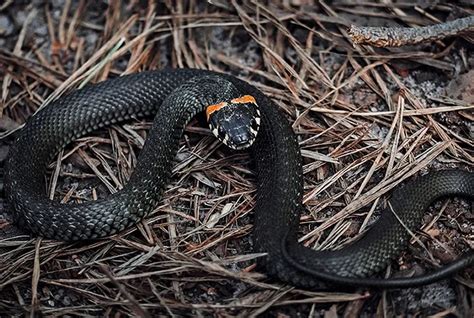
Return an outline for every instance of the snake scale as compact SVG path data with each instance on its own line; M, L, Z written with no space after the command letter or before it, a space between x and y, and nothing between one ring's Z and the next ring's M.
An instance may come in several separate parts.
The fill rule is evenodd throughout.
M257 179L257 193L255 206L253 239L256 252L267 252L262 262L270 274L285 282L304 287L320 286L320 280L352 286L401 287L423 284L452 275L458 270L474 263L474 253L470 251L453 264L418 278L394 279L387 280L367 278L383 269L405 246L410 236L406 229L416 230L427 207L437 198L448 195L474 197L474 173L456 170L441 171L417 178L392 194L391 207L403 224L399 222L391 211L386 211L362 239L346 248L335 251L315 251L298 244L296 239L302 205L303 187L302 159L297 139L287 120L275 104L255 87L232 76L203 70L182 69L144 72L112 79L77 90L53 102L29 119L11 147L7 163L5 186L7 198L16 223L34 234L49 238L68 241L94 239L117 233L131 226L150 213L158 203L170 176L172 162L177 152L179 140L188 121L206 106L247 94L253 96L260 107L261 119L260 129L250 152L255 163ZM93 130L126 120L155 114L154 121L134 172L123 189L105 199L79 204L62 204L49 200L46 196L44 177L46 166L65 145Z

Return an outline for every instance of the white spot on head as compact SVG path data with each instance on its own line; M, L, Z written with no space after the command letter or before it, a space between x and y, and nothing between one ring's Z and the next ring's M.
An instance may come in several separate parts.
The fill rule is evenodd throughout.
M248 127L250 128L250 131L253 137L255 137L257 135L258 131L253 129L252 127Z

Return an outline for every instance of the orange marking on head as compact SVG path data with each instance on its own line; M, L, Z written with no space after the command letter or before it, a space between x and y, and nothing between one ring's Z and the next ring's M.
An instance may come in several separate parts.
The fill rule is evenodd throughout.
M206 111L207 120L209 120L211 114L215 112L226 106L227 104L226 102L222 102L217 104L207 106Z
M249 95L245 95L231 100L232 103L251 103L256 104L255 98L253 96Z

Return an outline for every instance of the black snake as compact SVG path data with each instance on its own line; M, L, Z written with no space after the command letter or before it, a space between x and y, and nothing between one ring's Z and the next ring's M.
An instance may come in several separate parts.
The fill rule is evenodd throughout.
M203 111L206 107L244 96L252 96L260 107L261 121L258 135L250 150L255 162L257 177L257 195L255 209L253 238L255 250L268 253L263 261L269 273L284 281L301 286L313 287L318 285L319 278L341 284L387 287L399 287L423 284L451 275L456 271L474 263L474 252L469 252L452 265L420 278L396 279L389 280L366 278L383 269L402 249L410 236L406 229L415 230L420 224L423 212L434 199L448 195L474 196L474 174L464 171L443 171L419 178L393 194L391 204L394 213L386 211L365 237L348 247L338 251L315 251L297 244L296 238L302 206L303 186L302 160L297 140L287 120L274 103L253 86L232 76L199 70L182 70L154 71L124 76L80 89L53 102L33 116L19 134L9 152L5 185L7 200L12 205L15 222L37 235L60 240L78 240L93 239L111 235L131 226L151 212L157 204L170 176L171 166L178 148L178 142L188 121L197 113ZM124 189L105 199L81 204L62 204L51 201L45 195L44 173L47 165L61 148L73 140L95 129L132 118L152 115L156 116L134 172Z

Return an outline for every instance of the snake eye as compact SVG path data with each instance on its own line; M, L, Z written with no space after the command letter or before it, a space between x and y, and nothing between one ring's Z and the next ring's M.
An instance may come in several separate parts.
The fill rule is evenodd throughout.
M257 131L259 127L259 122L258 124L257 120L260 121L259 118L253 118L251 122L251 126L253 130Z
M226 135L226 133L225 128L221 125L219 126L218 127L218 135L222 138L224 139Z

